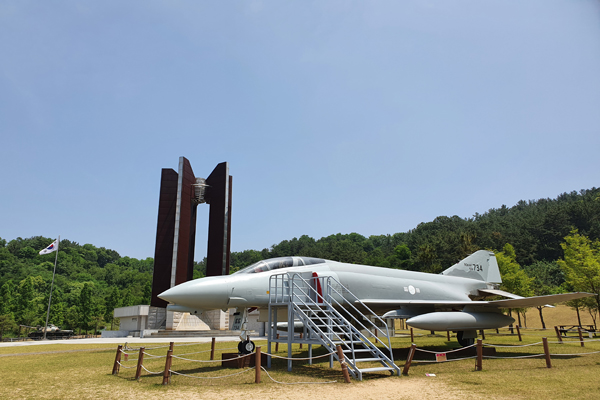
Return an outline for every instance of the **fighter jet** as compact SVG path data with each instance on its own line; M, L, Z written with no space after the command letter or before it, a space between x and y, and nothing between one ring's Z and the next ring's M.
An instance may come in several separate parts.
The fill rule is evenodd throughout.
M495 254L481 249L439 274L434 274L344 263L317 258L303 257L282 257L260 261L230 275L201 278L180 284L160 294L160 298L169 302L167 310L199 314L206 310L235 308L242 310L255 307L261 309L268 308L270 277L275 274L312 272L313 277L332 277L341 284L340 293L351 292L376 313L386 318L404 318L411 327L435 331L452 331L457 333L457 339L462 346L472 345L480 329L494 329L510 325L514 322L513 318L503 313L501 309L534 307L558 303L592 295L587 293L572 293L524 298L498 289L502 281ZM498 300L484 300L489 296L506 298ZM353 301L349 295L341 303Z

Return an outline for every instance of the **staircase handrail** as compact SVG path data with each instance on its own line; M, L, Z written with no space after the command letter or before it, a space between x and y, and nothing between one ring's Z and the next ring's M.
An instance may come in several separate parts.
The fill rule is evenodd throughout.
M296 286L307 298L311 297L304 291L302 287L296 285L294 280L296 277L302 280L306 285L310 292L314 292L325 304L330 304L331 299L343 309L343 305L328 293L328 300L324 297L316 290L298 273L292 273L292 284L290 288ZM365 308L381 322L386 328L386 333L385 333L375 325L372 321L368 320L372 326L384 335L387 336L388 341L388 345L382 342L383 346L389 351L390 355L389 357L383 353L382 353L392 365L395 365L393 361L393 353L389 336L389 331L387 328L387 324L365 305ZM332 279L343 287L341 283L331 276L324 276L320 277L312 277L311 280L320 279L327 282L326 288L332 289L339 295L344 298L331 284ZM371 332L360 320L350 313L347 314L364 329ZM357 334L365 341L371 341L359 330L357 330ZM347 303L361 316L362 312L358 310L355 306L348 302ZM293 290L290 290L290 299L292 303L295 294ZM360 304L364 304L354 295L348 290L346 291L354 297ZM337 311L334 307L333 309L338 316L344 318L346 318ZM352 342L352 351L354 346Z
M331 276L313 276L305 279L300 272L272 274L269 278L269 306L279 304L291 305L294 311L303 321L306 328L331 350L335 348L335 343L329 336L333 337L352 353L352 359L346 358L351 374L361 380L362 372L355 363L355 353L354 342L359 338L373 355L381 360L382 364L399 372L398 367L394 364L393 355L387 324L359 299L335 278ZM389 357L372 343L370 339L361 332L361 328L369 332L370 336L374 336L372 329L387 337L387 343L376 337L389 352ZM381 329L349 300L332 285L332 281L340 285L348 294L351 300L360 305L386 328L385 331ZM360 316L361 314L372 328L368 327L339 301L332 294L332 290ZM333 328L324 333L299 305L301 304L324 325ZM318 312L309 306L317 306L320 311L332 313L335 318L327 318L327 323ZM350 335L350 345L342 338L335 328L345 335ZM332 301L340 310L344 309L346 316L333 306ZM348 316L355 322L356 326L348 321ZM321 294L320 286L327 291ZM336 319L346 322L341 325ZM334 358L338 358L336 353Z
M362 312L350 302L345 299L344 295L339 292L331 283L331 281L338 283L340 286L345 288L347 293L354 299L355 303L358 303L362 306L382 324L386 328L385 332L381 329L372 321L368 319L367 320L372 327L388 339L388 343L387 347L382 341L383 346L392 354L391 347L391 341L389 337L389 329L384 321L378 316L365 304L363 302L344 286L338 280L331 276L322 276L320 277L313 277L309 279L322 279L324 283L327 281L327 285L321 285L328 288L328 290L332 290L339 296L344 299L349 306L360 315ZM304 281L309 289L313 292L324 302L334 302L341 308L345 308L335 297L328 293L327 299L312 287L308 283L299 273L286 273L288 276L292 274L292 283L296 276ZM357 318L352 313L348 313L354 321L367 331L371 332L371 329L366 326ZM290 292L290 296L292 296L293 292ZM309 294L303 293L307 296Z

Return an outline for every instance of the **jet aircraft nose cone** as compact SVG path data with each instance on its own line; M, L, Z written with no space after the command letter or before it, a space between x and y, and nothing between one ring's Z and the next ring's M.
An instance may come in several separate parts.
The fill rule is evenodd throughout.
M173 287L158 295L158 297L170 303L201 310L206 310L227 308L228 296L228 291L227 276L219 276L217 277L206 277L183 283Z

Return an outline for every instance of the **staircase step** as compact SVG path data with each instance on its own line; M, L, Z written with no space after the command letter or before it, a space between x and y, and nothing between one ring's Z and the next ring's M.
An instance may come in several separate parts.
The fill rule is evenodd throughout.
M380 358L355 358L354 361L357 362L385 362L385 360L383 360Z
M326 325L316 325L314 326L325 332L328 332L347 333L347 331L340 327L330 327Z
M377 372L382 371L391 371L396 370L392 367L374 367L376 368L371 368L359 369L361 372L362 373Z
M333 343L337 345L352 344L350 343L358 344L362 344L365 342L359 341L345 341L333 340Z

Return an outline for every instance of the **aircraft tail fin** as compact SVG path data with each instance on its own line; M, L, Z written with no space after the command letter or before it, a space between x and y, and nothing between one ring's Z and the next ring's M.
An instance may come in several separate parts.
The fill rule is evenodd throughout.
M490 283L500 284L502 282L496 258L493 252L485 250L479 250L441 273L442 275L462 277L480 280Z

